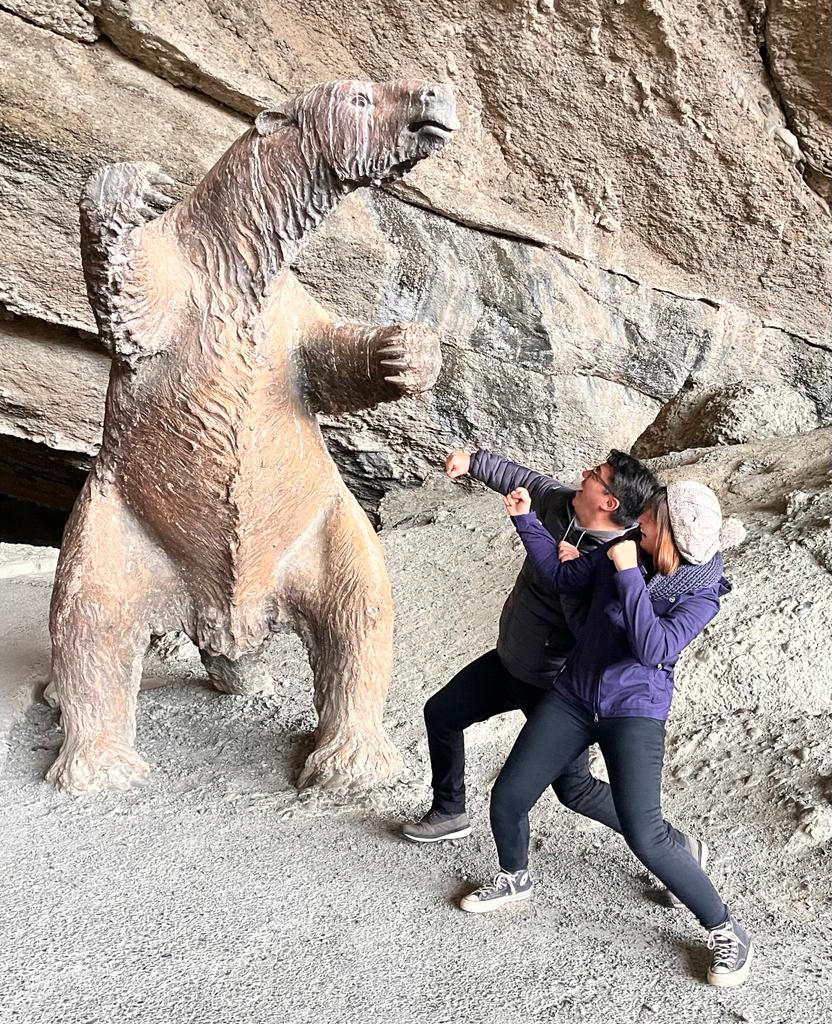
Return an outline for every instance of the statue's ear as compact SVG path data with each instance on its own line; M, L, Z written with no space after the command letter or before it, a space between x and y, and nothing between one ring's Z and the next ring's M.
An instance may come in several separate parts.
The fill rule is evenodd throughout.
M289 114L282 110L268 109L259 113L255 120L255 127L259 135L264 136L269 136L273 134L280 128L291 124L292 120Z

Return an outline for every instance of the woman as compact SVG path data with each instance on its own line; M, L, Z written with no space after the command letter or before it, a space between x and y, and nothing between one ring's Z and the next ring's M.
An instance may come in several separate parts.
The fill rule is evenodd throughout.
M539 579L558 594L577 594L592 588L590 608L575 647L550 692L540 702L522 730L491 794L491 823L499 855L500 871L493 882L464 897L460 905L467 912L486 912L530 896L533 888L528 872L529 810L566 765L596 741L603 754L623 835L633 852L696 916L709 933L708 946L714 951L707 982L720 986L737 986L747 979L753 954L749 937L725 905L690 850L674 839L672 828L661 818L660 797L665 727L673 691L673 669L681 652L718 613L720 597L731 589L723 576L719 540L722 517L716 494L696 482L676 482L658 490L639 519L639 529L574 560L559 561L555 542L530 511L529 493L521 488L503 498Z

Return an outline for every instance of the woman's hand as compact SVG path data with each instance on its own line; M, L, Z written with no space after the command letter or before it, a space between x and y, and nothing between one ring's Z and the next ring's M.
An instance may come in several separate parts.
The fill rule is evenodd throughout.
M521 487L515 489L503 497L504 506L508 514L512 517L529 513L531 509L531 500L530 495L527 489Z
M580 557L580 552L577 546L571 544L566 541L561 541L558 546L558 557L560 562L562 562L574 560Z
M617 571L621 571L626 569L638 567L638 551L636 543L630 540L626 540L618 543L611 547L608 551L608 556L614 564Z

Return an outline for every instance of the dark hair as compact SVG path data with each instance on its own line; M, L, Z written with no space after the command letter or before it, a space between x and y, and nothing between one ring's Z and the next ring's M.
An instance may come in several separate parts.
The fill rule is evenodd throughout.
M657 531L655 549L652 558L658 573L669 576L679 568L683 560L674 540L669 512L666 487L660 487L655 493L646 506L645 511L649 511L655 520Z
M658 481L654 474L637 459L621 451L612 449L606 460L613 470L611 485L608 489L619 502L618 508L610 514L616 524L622 526L630 526L642 512L659 487Z

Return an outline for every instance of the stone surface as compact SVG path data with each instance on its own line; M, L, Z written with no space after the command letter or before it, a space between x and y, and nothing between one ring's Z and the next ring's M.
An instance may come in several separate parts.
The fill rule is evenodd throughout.
M7 81L0 167L0 299L11 311L62 325L93 330L78 258L77 198L87 172L104 161L153 159L173 175L183 195L241 128L245 116L313 81L354 73L379 77L418 71L454 81L462 109L463 129L441 158L419 168L386 194L350 199L296 264L311 292L342 315L375 321L419 316L443 333L446 372L432 398L328 424L327 440L351 486L370 511L392 483L423 480L451 444L492 446L570 472L610 446L630 446L693 374L711 391L737 381L786 387L815 404L819 423L829 423L831 383L829 216L801 175L807 161L788 151L788 127L758 45L766 30L765 11L675 1L659 10L634 0L610 8L590 0L577 7L459 3L331 5L291 1L277 9L258 1L97 0L93 8L104 40L84 46L14 17L0 14L0 51ZM60 381L60 416L37 424L42 435L88 437L101 409L69 399ZM65 451L71 476L78 453L53 447L42 465L28 470L43 497ZM23 466L40 460L18 436L0 435L0 463ZM805 60L791 74L793 95L812 93ZM785 22L773 6L769 29Z
M631 451L639 458L647 458L685 449L739 444L771 436L801 434L819 427L818 407L810 398L783 384L759 384L737 383L714 389L691 377L676 396L663 407L658 417L636 441Z
M0 322L0 433L45 445L53 450L94 455L100 445L104 403L111 361L94 338L84 337L75 332L28 319L14 318Z
M0 770L5 767L8 733L18 719L34 702L48 680L50 655L47 622L48 603L57 551L47 548L39 549L39 554L24 545L0 545Z
M0 232L4 241L0 255L0 303L14 313L92 332L96 330L82 278L79 247L78 204L83 184L94 169L111 161L154 158L182 183L195 183L245 126L247 122L195 94L175 89L105 46L81 45L0 11L0 59L6 88L0 118L4 139L0 169Z
M307 286L329 304L356 318L412 318L432 324L443 337L444 369L437 388L428 398L333 421L328 428L329 444L357 492L368 506L392 482L416 482L441 465L447 450L458 445L492 447L543 466L557 465L569 478L588 462L597 462L611 446L628 448L672 399L675 403L692 371L709 389L740 379L764 382L763 393L793 393L795 405L816 412L813 424L832 420L832 354L778 329L765 327L742 311L670 294L540 248L470 230L375 192L342 207L297 262L298 273ZM339 274L336 242L341 251L353 273ZM781 417L770 432L788 429Z
M828 3L817 3L812 0L768 0L763 26L763 38L774 83L785 113L788 126L798 142L807 180L827 201L832 200L832 51L830 42L832 30L832 12Z
M452 216L517 233L525 230L583 258L662 287L737 305L812 338L828 331L829 274L818 258L831 234L828 217L796 169L800 158L788 148L788 127L760 55L754 26L742 6L677 0L660 6L633 0L611 6L592 0L569 6L442 0L415 7L406 0L338 4L289 0L277 9L259 0L172 3L147 0L95 0L100 27L120 49L174 81L194 86L245 112L314 81L351 76L380 79L414 73L454 81L466 113L460 144L436 167L422 169L401 192ZM823 0L802 0L805 17L822 19ZM805 88L799 68L796 93Z
M21 576L38 575L47 573L51 576L55 569L58 554L57 549L23 544L0 544L0 579L10 579Z
M0 10L7 11L20 17L40 27L50 30L75 41L89 43L97 41L99 34L95 27L93 15L86 4L80 0L0 0Z

